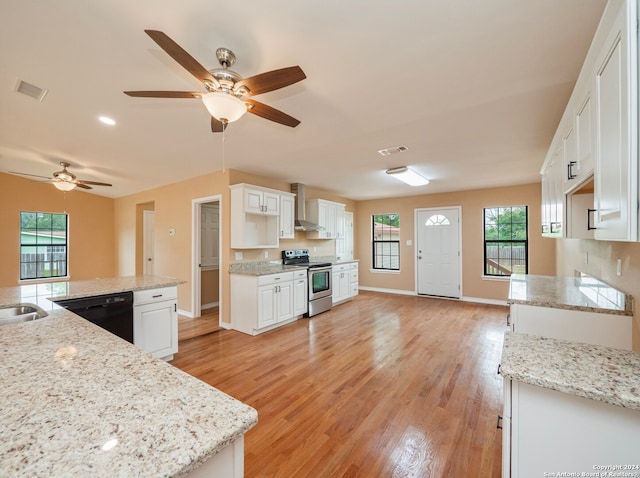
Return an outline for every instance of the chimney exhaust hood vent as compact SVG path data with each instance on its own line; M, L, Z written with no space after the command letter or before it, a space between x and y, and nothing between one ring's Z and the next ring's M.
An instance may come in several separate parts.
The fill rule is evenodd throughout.
M291 192L295 194L295 204L294 229L297 231L320 231L325 229L319 225L306 220L305 216L306 204L305 185L298 183L293 183L291 186Z

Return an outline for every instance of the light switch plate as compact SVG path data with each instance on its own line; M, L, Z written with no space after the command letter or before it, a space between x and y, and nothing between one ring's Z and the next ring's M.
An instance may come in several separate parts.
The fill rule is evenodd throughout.
M235 252L235 260L242 260L243 258L243 252L239 251L240 252Z

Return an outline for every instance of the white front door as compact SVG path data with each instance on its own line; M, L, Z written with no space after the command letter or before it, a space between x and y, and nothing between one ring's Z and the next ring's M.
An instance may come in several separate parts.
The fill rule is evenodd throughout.
M143 213L143 244L144 266L144 275L154 275L154 238L155 216L154 211L146 210Z
M460 207L450 207L452 208L429 209L416 210L416 246L417 294L457 298L461 297L461 260L460 253L461 249L460 232Z

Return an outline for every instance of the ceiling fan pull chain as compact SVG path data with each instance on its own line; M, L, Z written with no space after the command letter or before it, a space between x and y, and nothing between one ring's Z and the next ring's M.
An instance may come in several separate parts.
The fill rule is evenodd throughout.
M226 124L223 123L222 134L222 171L224 175L225 169L225 136Z

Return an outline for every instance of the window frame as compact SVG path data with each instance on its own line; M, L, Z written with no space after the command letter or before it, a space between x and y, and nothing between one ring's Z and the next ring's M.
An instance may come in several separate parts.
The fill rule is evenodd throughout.
M528 274L529 259L528 255L529 247L529 217L527 205L512 205L510 206L496 206L483 208L483 228L482 232L483 238L483 276L490 278L509 278L513 273L513 255L510 259L511 271L509 274L503 273L493 273L488 271L488 257L487 253L488 247L488 243L493 244L512 244L511 249L513 252L513 244L522 244L524 247L524 272L514 272L519 273ZM498 209L497 218L501 215L500 210L507 209L513 210L515 208L524 208L525 212L525 239L517 239L513 238L513 229L511 226L511 238L507 239L487 239L487 210ZM513 226L514 222L510 220L509 225ZM518 225L523 223L514 223ZM496 226L500 225L499 221Z
M380 213L371 215L371 224L372 264L372 271L379 272L400 272L400 214L396 213ZM389 234L392 227L397 227L398 239L378 239L376 235L376 224L380 224L375 221L381 216L396 216L398 219L398 226L392 226L388 223L389 229ZM396 254L377 254L379 245L382 246L387 243L391 247L395 244ZM385 267L379 263L378 258L386 258L389 262L389 266ZM391 267L394 257L397 263L397 267ZM391 217L389 221L393 220Z
M47 280L61 280L69 277L69 214L57 212L29 211L20 211L19 223L19 282L29 282ZM35 215L35 227L24 227L25 215ZM64 216L64 229L55 229L54 216ZM38 227L38 223L44 216L49 216L49 226ZM23 239L29 235L35 236L32 242L27 242ZM36 270L34 274L26 273L30 267ZM35 260L24 260L29 256L35 256ZM41 241L42 237L48 235L48 239ZM63 234L54 234L54 232L63 232ZM27 251L34 248L35 252ZM41 254L46 259L40 259ZM43 253L38 250L44 248ZM51 271L56 271L55 275Z

